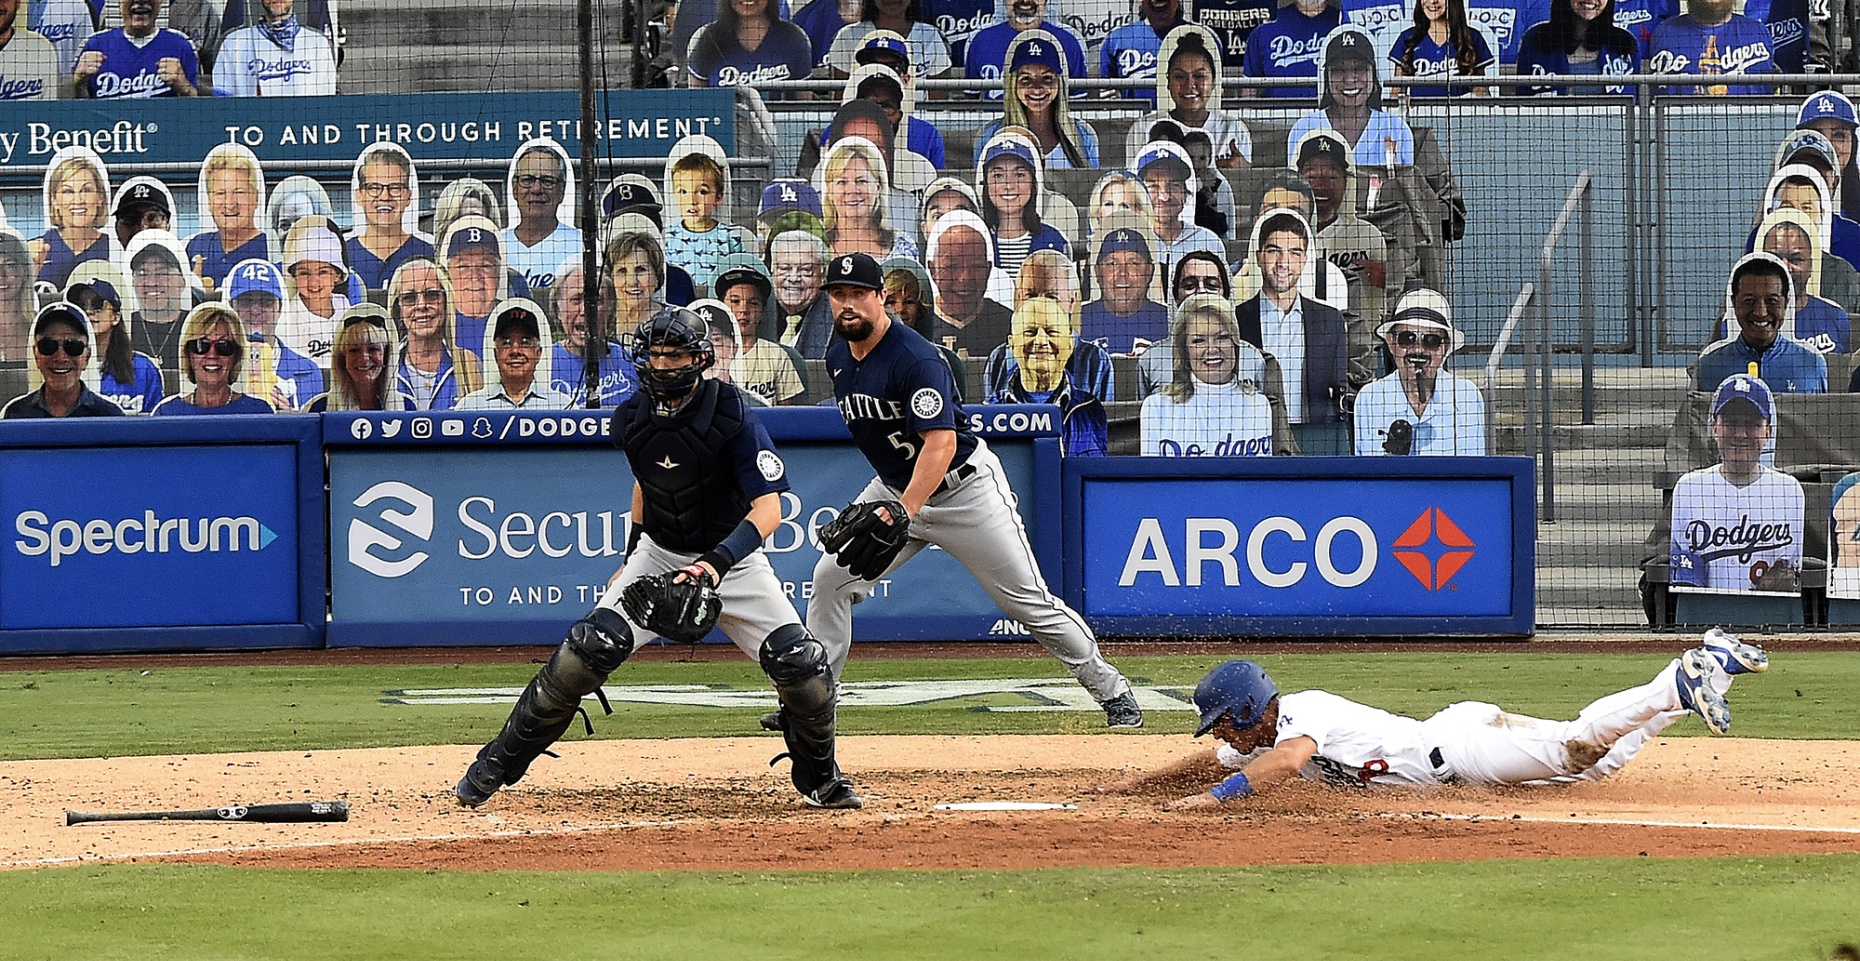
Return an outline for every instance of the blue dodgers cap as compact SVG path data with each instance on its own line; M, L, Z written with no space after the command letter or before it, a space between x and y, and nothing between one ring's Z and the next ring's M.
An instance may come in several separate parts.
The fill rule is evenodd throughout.
M1186 178L1191 172L1189 165L1183 160L1182 156L1173 150L1156 143L1147 147L1139 153L1135 167L1139 175L1149 167L1161 164L1171 164L1175 166L1182 177Z
M1145 259L1153 262L1154 256L1149 244L1142 234L1135 229L1124 227L1108 232L1099 243L1097 259L1102 260L1114 253L1128 251L1140 253Z
M71 284L65 291L65 301L74 303L77 296L83 293L88 293L121 310L122 300L114 285L108 281L100 279L93 279L88 281Z
M1764 422L1773 421L1773 401L1771 391L1762 379L1746 374L1739 373L1726 378L1717 388L1712 404L1712 415L1715 419L1725 407L1736 401L1745 401L1755 406Z
M799 179L782 179L771 182L762 193L757 220L768 222L788 213L799 212L806 213L818 218L824 217L819 193L807 182Z
M1852 127L1860 126L1860 118L1857 118L1854 103L1842 94L1834 91L1822 91L1808 97L1799 108L1796 126L1799 130L1812 121L1829 119L1838 121Z
M984 169L993 161L1005 157L1012 157L1020 160L1028 166L1037 168L1038 164L1032 151L1024 142L1015 137L1004 137L990 142L985 148L979 166Z
M890 30L873 30L866 38L862 46L855 54L855 60L858 64L863 65L879 62L880 57L890 55L901 56L908 65L911 59L910 49L903 38Z
M245 294L256 292L266 293L280 300L284 299L284 284L276 267L268 261L254 258L243 261L235 266L228 274L226 297L229 302Z
M1064 72L1064 63L1060 46L1051 35L1043 31L1038 31L1035 35L1022 39L1013 49L1008 66L1010 72L1028 65L1044 65L1057 72Z
M1225 716L1236 730L1247 730L1258 724L1263 717L1271 700L1279 694L1276 684L1257 663L1247 660L1232 660L1219 665L1199 682L1192 698L1199 712L1199 721L1193 736L1199 737L1207 733Z

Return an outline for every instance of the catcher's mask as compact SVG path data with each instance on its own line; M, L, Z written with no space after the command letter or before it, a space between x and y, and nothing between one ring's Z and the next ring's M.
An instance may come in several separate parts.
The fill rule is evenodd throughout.
M1257 663L1246 660L1231 660L1217 667L1200 681L1192 698L1201 715L1194 736L1199 737L1207 733L1224 717L1228 717L1234 729L1244 731L1258 724L1264 715L1269 703L1279 692L1276 684Z
M715 364L715 356L706 325L700 317L685 308L671 307L661 311L621 338L622 345L633 365L643 390L656 401L667 402L678 400L689 394L697 385L704 372ZM651 360L655 354L661 358L683 356L687 362L671 367L654 367Z

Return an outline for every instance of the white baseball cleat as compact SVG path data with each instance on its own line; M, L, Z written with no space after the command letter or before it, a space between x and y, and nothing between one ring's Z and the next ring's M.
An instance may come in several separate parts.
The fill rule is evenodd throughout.
M1702 636L1702 647L1720 662L1727 674L1734 675L1766 672L1769 665L1767 653L1760 647L1742 642L1738 637L1731 635L1719 628L1713 627Z
M1705 648L1696 648L1683 653L1675 670L1675 680L1681 705L1699 716L1714 735L1727 734L1731 723L1731 714L1723 694L1715 691L1709 682L1716 664L1714 655Z

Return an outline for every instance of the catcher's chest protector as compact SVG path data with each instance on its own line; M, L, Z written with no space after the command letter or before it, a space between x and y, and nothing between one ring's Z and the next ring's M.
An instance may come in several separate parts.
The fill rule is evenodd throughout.
M712 381L703 381L681 415L670 419L653 415L651 399L638 395L628 402L637 405L620 441L642 490L644 530L661 546L678 552L701 552L711 549L728 536L747 514L749 505L733 465L723 453L724 446L746 426L741 398Z

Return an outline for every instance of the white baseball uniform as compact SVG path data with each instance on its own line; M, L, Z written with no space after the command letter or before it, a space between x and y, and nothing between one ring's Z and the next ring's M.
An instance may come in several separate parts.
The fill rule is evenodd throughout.
M1310 737L1318 751L1298 772L1306 780L1356 788L1415 786L1455 783L1490 785L1524 785L1599 779L1618 771L1654 736L1690 713L1681 705L1675 675L1680 663L1676 658L1648 683L1603 697L1586 706L1573 721L1546 720L1508 712L1493 704L1471 701L1452 704L1423 721L1387 712L1318 689L1281 695L1275 746L1296 737ZM1237 770L1262 751L1245 755L1223 743L1216 751L1223 766ZM1728 690L1732 678L1716 667L1707 683L1720 692Z
M1778 561L1785 561L1800 571L1806 506L1803 488L1794 478L1770 468L1761 468L1757 479L1741 487L1724 478L1721 465L1693 471L1681 477L1674 489L1671 517L1671 583L1674 587L1727 591L1752 591L1756 580Z

